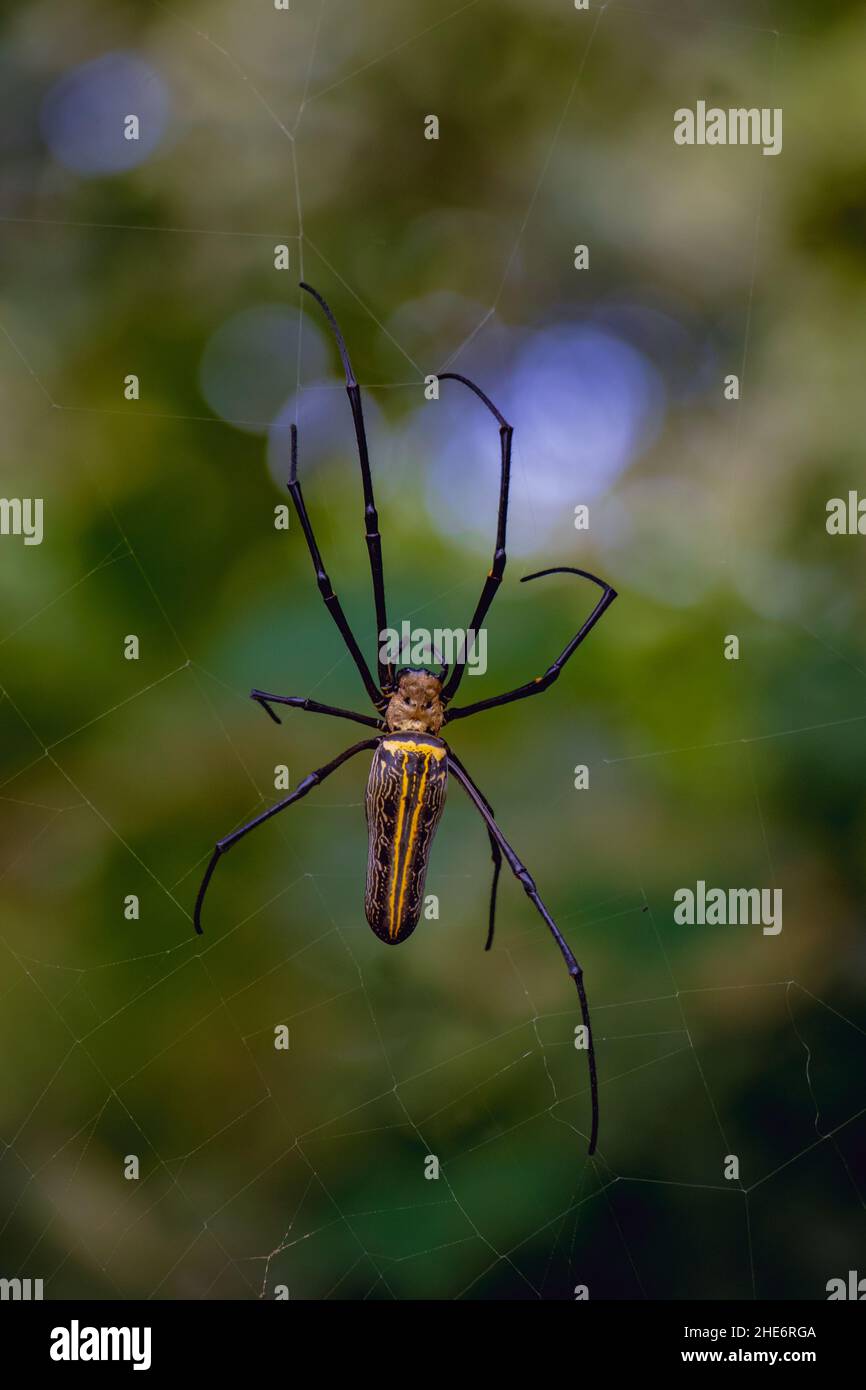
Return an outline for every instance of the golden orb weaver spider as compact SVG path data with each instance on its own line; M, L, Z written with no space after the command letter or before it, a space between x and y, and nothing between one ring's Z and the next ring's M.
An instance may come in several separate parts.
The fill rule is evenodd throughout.
M291 464L288 488L306 540L321 595L349 651L378 717L326 705L305 697L276 695L256 689L250 693L277 724L281 722L271 706L281 704L374 727L377 736L358 742L303 778L292 793L217 843L199 889L194 912L195 930L202 934L201 916L204 899L218 860L244 836L296 802L357 753L373 750L365 802L369 841L364 913L375 934L387 944L399 944L410 936L419 921L431 845L443 810L449 772L464 789L487 827L493 866L486 951L492 947L494 932L497 887L503 856L555 940L577 989L584 1029L591 1090L591 1129L588 1152L594 1154L598 1135L598 1081L590 1018L581 967L540 896L534 880L498 827L489 803L439 732L444 724L546 691L617 595L612 587L587 571L559 565L524 577L521 583L556 573L576 574L599 586L603 592L591 613L543 675L502 694L454 708L449 707L465 672L466 652L437 672L383 661L381 644L377 649L378 683L374 680L326 572L297 477L297 428L291 425ZM307 284L300 284L320 304L334 334L344 369L361 467L366 531L379 642L388 628L379 522L375 504L360 390L338 325L324 298ZM483 587L468 631L478 633L502 580L506 562L506 534L513 430L489 397L467 377L448 371L437 379L459 381L478 397L499 423L501 472L496 539L492 565Z

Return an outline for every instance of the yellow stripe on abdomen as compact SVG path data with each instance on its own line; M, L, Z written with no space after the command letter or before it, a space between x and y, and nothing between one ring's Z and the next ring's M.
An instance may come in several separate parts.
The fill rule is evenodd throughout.
M424 757L424 763L412 818L404 860L396 918L398 925L402 918L402 912L413 848L421 810L424 803L424 794L430 767L431 758L429 750Z
M444 745L439 745L409 741L404 737L383 740L382 747L387 750L393 752L409 751L422 754L428 757L432 755L438 762L445 758L447 751Z
M393 854L394 858L391 889L389 895L389 919L388 928L389 938L393 939L395 932L395 921L398 873L399 865L399 850L409 786L408 773L408 753L402 749L403 754L402 767L402 784L396 824Z

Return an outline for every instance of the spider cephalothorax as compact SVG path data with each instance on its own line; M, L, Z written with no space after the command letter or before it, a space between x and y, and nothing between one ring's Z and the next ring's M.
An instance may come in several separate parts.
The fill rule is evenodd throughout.
M436 673L415 666L396 669L379 648L375 679L328 577L305 502L297 468L297 427L292 425L288 486L324 602L341 635L376 714L323 704L307 696L274 694L254 688L251 695L277 724L281 722L273 706L288 706L365 725L375 732L303 778L291 793L218 841L205 871L195 904L194 925L199 933L205 895L219 859L243 837L301 799L358 752L373 752L365 800L368 829L368 854L365 911L369 925L381 940L394 946L410 938L421 917L430 848L443 810L449 775L463 788L487 828L493 868L486 949L493 943L498 878L503 859L522 886L559 949L578 993L584 1036L574 1044L587 1051L591 1100L590 1155L595 1151L598 1128L598 1087L592 1033L582 971L572 950L540 896L534 880L500 830L489 802L438 731L447 723L546 692L617 595L613 587L591 573L569 566L551 567L523 577L526 581L563 573L581 576L603 590L591 613L542 674L511 689L461 706L452 703L466 670L466 652ZM343 364L357 442L364 499L365 537L370 560L376 635L388 631L382 551L360 391L342 335L328 306L316 291L302 285L320 304L333 330ZM479 633L505 572L512 428L490 398L466 376L442 371L437 381L456 381L471 391L495 418L499 429L501 472L495 548L468 630Z
M388 730L437 734L444 721L445 713L440 697L442 685L438 677L426 670L411 668L399 672L397 688L389 701L384 717Z

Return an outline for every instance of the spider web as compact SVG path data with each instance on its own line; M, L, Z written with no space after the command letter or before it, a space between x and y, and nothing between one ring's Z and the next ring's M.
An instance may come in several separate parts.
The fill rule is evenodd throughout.
M865 1203L852 1135L863 1141L865 1105L837 1082L843 1066L863 1056L864 1028L807 984L809 956L783 932L768 954L750 944L686 969L674 959L646 865L627 842L620 890L554 914L586 965L605 929L640 953L647 991L606 999L587 969L601 1077L602 1146L593 1161L585 1156L588 1094L582 1055L574 1051L575 999L542 927L503 880L498 943L491 958L456 957L456 936L381 968L365 929L342 911L340 894L357 861L339 848L310 862L297 850L294 830L282 817L261 854L284 856L284 887L262 900L254 855L221 869L221 907L212 911L204 941L194 939L189 905L210 848L195 863L173 864L141 844L123 796L77 752L79 734L124 719L139 729L136 753L146 750L154 716L168 703L199 718L211 739L202 755L211 769L224 757L237 770L240 825L275 798L261 759L248 751L247 687L228 683L188 646L172 617L172 598L93 469L94 490L113 533L99 559L74 583L40 603L0 639L4 729L22 758L0 787L11 835L3 879L37 859L57 885L44 908L83 890L68 867L77 846L109 843L126 867L117 880L153 903L158 896L165 944L74 964L77 946L48 933L59 948L48 957L29 948L40 928L3 931L4 1001L22 1082L6 1117L2 1169L9 1200L0 1247L21 1254L3 1273L44 1278L47 1297L74 1294L82 1286L105 1297L271 1297L279 1285L296 1297L571 1297L572 1287L587 1282L592 1296L685 1296L681 1277L656 1250L655 1188L695 1227L688 1279L699 1297L776 1294L772 1277L788 1219L791 1171L806 1164L814 1189L830 1185L860 1241ZM162 672L105 707L96 703L53 737L16 691L15 644L57 639L71 609L124 567L133 576L136 612L150 611ZM331 4L322 0L310 29L299 110L285 121L228 44L159 0L152 0L180 38L219 62L288 147L297 233L291 238L301 279L310 253L411 367L412 381L374 384L417 392L425 373L306 229L298 152L309 107L412 46L468 21L487 0L470 0L318 88L311 89L319 46L327 41ZM673 748L620 751L602 742L589 767L610 810L635 796L645 804L658 760L705 766L746 791L769 883L777 883L773 826L764 819L767 752L788 741L846 736L866 714ZM573 72L483 316L439 369L451 368L496 316L604 24L657 13L633 6L603 5L582 18ZM471 869L458 837L464 819L442 830L428 887L476 916L482 945L489 868L480 824ZM328 1060L321 1075L332 1083L341 1064L352 1074L344 1087L302 1096L296 1037L316 1019L345 1014L340 1047L354 1029L357 1055ZM732 1114L720 1053L739 1047L743 1075L773 1073L790 1096L777 1130L766 1118ZM359 845L362 799L336 800L360 780L339 777L306 805L331 845ZM461 1010L460 972L488 972L487 1016L464 1024L465 1045L439 1056L435 1006ZM201 1098L182 1092L170 1150L158 1138L172 1109L172 1060L193 1047L201 1076ZM10 350L56 418L104 408L61 404L33 355L0 325ZM704 1250L723 1203L738 1280L720 1287ZM779 1056L750 1052L749 1018L755 994L772 996ZM604 1138L615 1111L651 1141L638 1147L639 1172L616 1162L616 1144ZM767 167L755 217L740 374L746 382ZM428 973L433 991L407 1049L409 1021L394 994L406 970L416 1001ZM380 1163L378 1206L358 1208L345 1175ZM299 723L287 729L294 784L308 745L325 747L329 725L315 733ZM664 1108L686 1096L699 1159L676 1143L681 1115ZM543 824L570 828L571 792L550 795ZM114 226L174 238L223 235L210 228ZM298 692L317 696L348 659L321 668ZM854 1264L856 1244L829 1251L826 1278ZM115 1171L129 1152L142 1156L142 1178L123 1185ZM516 435L516 473L531 508L534 486ZM736 406L729 488L739 487L740 415ZM287 1024L294 1044L275 1064L272 1031ZM264 957L251 943L294 918ZM741 1154L743 1177L725 1181L722 1157ZM303 391L304 316L299 314L297 400ZM203 1012L183 1006L192 982L208 998ZM101 980L109 974L113 1007L103 1014ZM434 1182L423 1177L428 1154L441 1160ZM447 585L425 607L470 588ZM327 525L328 502L319 496L310 506ZM822 1297L823 1282L794 1296ZM309 1048L327 1041L317 1022ZM96 1091L103 1099L87 1108L81 1100Z

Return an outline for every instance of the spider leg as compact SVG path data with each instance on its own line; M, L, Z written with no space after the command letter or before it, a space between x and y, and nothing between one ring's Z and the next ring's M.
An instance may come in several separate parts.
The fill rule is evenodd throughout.
M457 373L441 373L438 380L452 379L460 382L477 395L499 423L501 462L501 474L496 539L492 566L485 580L469 629L475 634L479 631L501 582L506 563L506 529L510 480L511 452L513 429L487 395L472 381ZM447 703L455 694L463 677L466 662L457 660L442 690L442 700ZM440 679L444 680L446 667L442 668Z
M204 875L196 900L194 912L194 923L196 932L202 935L201 916L204 899L215 869L221 857L243 837L306 795L315 786L324 780L342 764L360 751L376 747L378 739L368 739L353 745L326 764L307 775L289 795L217 843Z
M455 759L449 750L448 767L463 786L485 823L489 833L497 842L515 877L519 880L547 926L558 946L576 986L580 1004L582 1020L587 1032L587 1053L589 1070L592 1114L590 1142L588 1151L591 1156L596 1150L598 1131L598 1084L593 1040L582 970L571 950L544 904L533 879L503 835L489 810L485 799L461 764Z
M383 721L348 710L323 704L308 698L297 696L282 696L254 689L249 696L264 708L272 720L278 724L282 722L270 706L274 703L286 705L308 711L345 719L381 730L385 727Z
M489 951L492 947L494 937L497 890L502 861L502 855L499 845L492 832L488 829L493 867L493 875L490 898L488 934L484 950ZM449 748L449 757L451 764L456 764L468 779L468 774L454 753ZM477 787L476 789L490 815L494 817L493 808Z
M365 537L370 561L377 629L377 655L379 685L389 690L393 687L394 667L389 663L384 665L378 655L387 623L381 540L378 515L375 504L361 395L341 331L330 308L322 296L308 284L301 282L300 287L311 295L324 311L335 337L345 372L347 393L351 407L361 468L365 513Z
M334 620L357 667L371 700L377 708L382 709L385 703L381 692L377 687L332 586L321 557L297 477L297 427L291 424L291 464L288 488L302 527L312 560L319 588L326 606Z
M542 693L557 679L563 667L617 596L617 592L604 581L585 571L571 567L554 567L523 577L522 583L554 573L572 573L588 579L603 589L603 595L589 616L575 635L543 674L511 691L464 706L448 710L447 721L469 716L487 709Z

